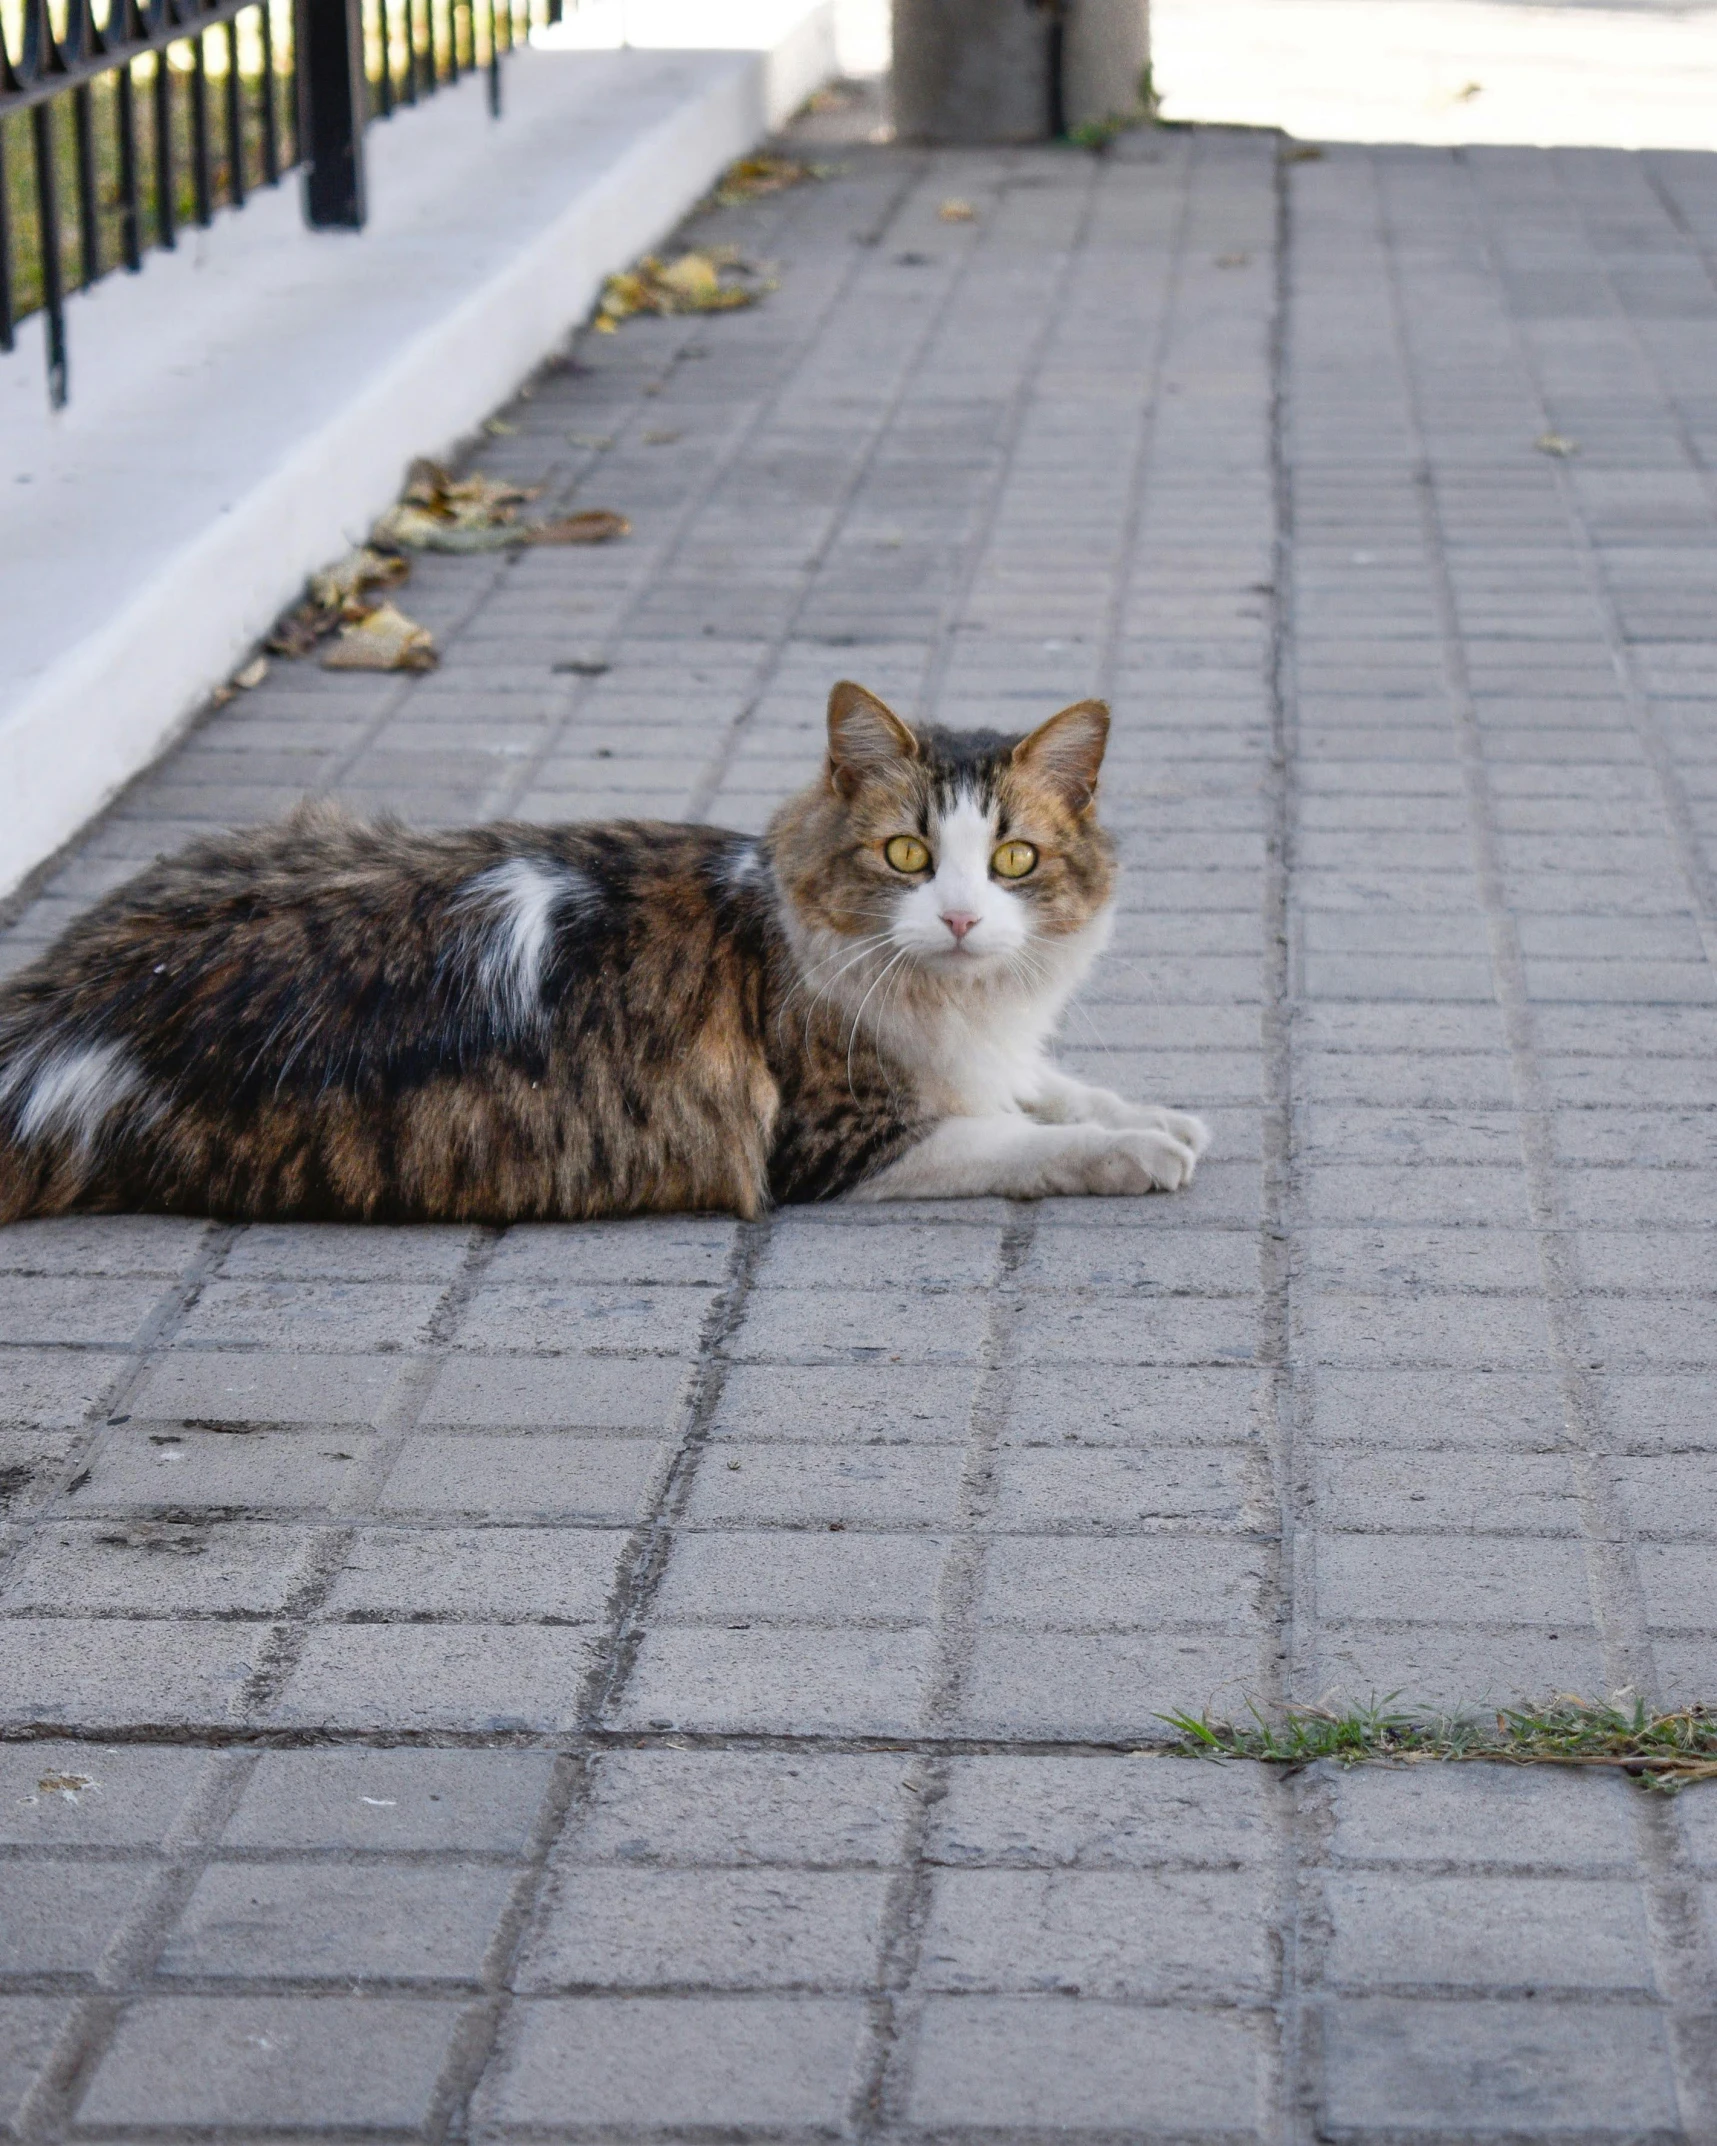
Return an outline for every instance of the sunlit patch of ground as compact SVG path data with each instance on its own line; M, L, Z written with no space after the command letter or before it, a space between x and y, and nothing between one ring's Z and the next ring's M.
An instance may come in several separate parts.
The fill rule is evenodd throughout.
M1646 4L1611 6L1516 4L1516 0L1153 0L1154 71L1166 118L1278 126L1303 139L1717 149L1717 7Z

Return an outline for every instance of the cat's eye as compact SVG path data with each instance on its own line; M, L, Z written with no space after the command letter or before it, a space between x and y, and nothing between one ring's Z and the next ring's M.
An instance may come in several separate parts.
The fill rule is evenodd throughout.
M1030 874L1039 862L1038 852L1034 846L1025 841L1013 840L1001 844L992 855L991 866L996 875L1005 879L1020 879Z
M928 868L931 855L926 845L916 837L898 834L886 843L884 853L887 861L893 869L902 873L916 873Z

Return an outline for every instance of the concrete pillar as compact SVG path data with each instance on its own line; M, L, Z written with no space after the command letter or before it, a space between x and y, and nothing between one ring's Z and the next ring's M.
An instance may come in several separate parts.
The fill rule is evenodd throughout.
M904 140L970 144L1044 140L1055 130L1140 111L1142 76L1149 57L1147 0L893 0L893 97L896 130Z

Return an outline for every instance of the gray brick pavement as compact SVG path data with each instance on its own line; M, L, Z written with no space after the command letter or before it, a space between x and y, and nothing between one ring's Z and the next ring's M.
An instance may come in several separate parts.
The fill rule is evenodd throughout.
M158 847L319 789L431 823L495 814L695 813L754 828L809 763L836 674L952 720L1019 722L1092 690L1117 706L1107 807L1130 867L1115 948L1068 1026L1071 1066L1209 1112L1219 1144L1187 1197L1153 1202L980 1203L512 1231L280 1229L113 1217L0 1232L0 2123L25 2140L752 2140L1717 2139L1717 1790L1659 1803L1620 1782L1467 1768L1284 1778L1145 1755L1160 1709L1388 1693L1466 1704L1571 1689L1717 1698L1717 1437L1712 1428L1717 646L1717 184L1700 157L1350 149L1284 170L1268 136L1163 131L1111 155L851 152L841 178L724 217L721 234L784 264L780 291L755 312L587 338L514 407L484 466L634 517L632 542L600 552L421 560L408 597L445 652L431 677L360 679L289 664L209 719L95 825L0 937L9 967Z

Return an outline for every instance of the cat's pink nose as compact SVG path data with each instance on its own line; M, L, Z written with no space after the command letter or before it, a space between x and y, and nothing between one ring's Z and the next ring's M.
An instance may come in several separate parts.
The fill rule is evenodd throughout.
M966 936L981 920L977 915L964 912L943 912L942 919L957 943L963 941Z

